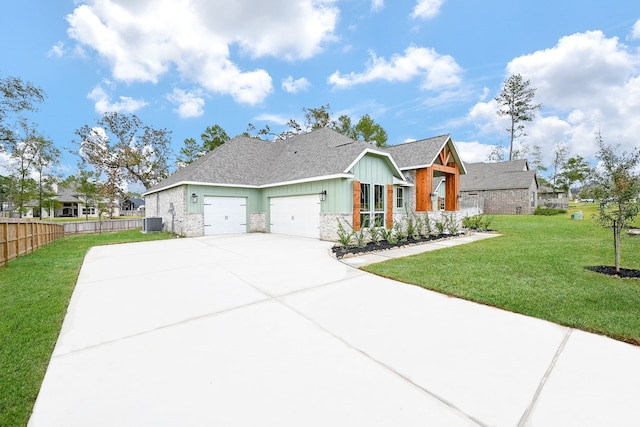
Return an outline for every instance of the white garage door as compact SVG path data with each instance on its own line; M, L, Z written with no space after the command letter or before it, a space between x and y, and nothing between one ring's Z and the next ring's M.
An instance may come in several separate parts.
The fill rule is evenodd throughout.
M319 196L317 194L313 195L270 198L270 216L271 232L274 233L292 235L306 237L319 238L320 212L321 210Z
M239 197L222 197L204 196L204 235L246 233L247 213L246 205L248 199Z

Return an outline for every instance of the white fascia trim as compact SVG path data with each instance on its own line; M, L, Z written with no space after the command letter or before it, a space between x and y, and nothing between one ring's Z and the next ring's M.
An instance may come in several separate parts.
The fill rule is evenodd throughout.
M393 185L403 186L408 187L413 187L414 185L413 183L403 180L401 180L395 177L393 177Z
M372 154L387 158L403 180L405 180L404 174L403 174L401 169L397 165L390 153L385 152L367 148L361 152L353 162L345 169L344 173L348 173L366 154Z
M256 188L269 188L281 186L285 185L289 185L303 183L320 181L327 180L343 178L350 179L354 177L353 174L347 173L339 174L307 178L296 180L275 183L262 185Z
M198 185L212 187L244 188L261 189L301 183L311 182L334 179L340 178L353 179L353 174L344 173L346 174L339 174L315 177L269 184L261 185L226 184L218 183L199 182L191 181L182 181L141 194L144 196L184 185Z
M401 169L404 171L414 170L427 168L432 166L433 164L432 162L431 164L425 165L418 165L414 166L404 167Z
M461 168L461 174L466 174L467 172L465 165L462 159L460 158L458 149L454 141L450 138L449 137L448 142L449 140L454 148L454 152L458 162L460 164Z
M252 185L231 184L213 183L206 182L186 181L181 181L167 186L143 193L142 192L142 196L144 196L184 185L196 185L216 187L246 188L260 188L260 186Z

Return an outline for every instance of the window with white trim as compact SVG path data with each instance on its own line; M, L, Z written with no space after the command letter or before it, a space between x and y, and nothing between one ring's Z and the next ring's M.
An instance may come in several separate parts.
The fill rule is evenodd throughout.
M383 226L385 217L385 186L376 184L373 185L373 192L371 191L372 184L364 183L360 183L360 222L362 228L369 228L373 226Z
M405 205L404 204L404 188L402 187L397 187L396 190L396 208L400 209L404 209Z

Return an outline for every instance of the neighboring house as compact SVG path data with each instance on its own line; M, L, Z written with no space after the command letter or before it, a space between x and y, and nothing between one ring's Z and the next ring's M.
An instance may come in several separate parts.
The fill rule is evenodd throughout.
M144 199L139 197L130 197L121 202L121 212L123 215L140 214L141 211L144 211L145 206L144 205Z
M483 212L497 214L532 214L537 207L538 191L538 183L536 172L529 169L527 160L515 160L506 162L490 163L466 163L467 172L460 181L462 200L462 205L483 205Z
M538 193L538 204L542 206L560 209L568 209L569 198L568 198L566 193L563 190L555 189L549 186L540 186Z
M360 141L355 141L328 128L271 142L242 136L235 137L151 188L145 194L146 217L161 217L165 230L187 236L255 232L269 232L333 240L337 240L338 220L348 224L356 230L377 224L389 228L408 213L432 211L438 197L433 192L434 177L446 176L446 211L457 212L460 176L465 170L453 142L448 135L384 148Z
M54 214L55 217L75 217L79 218L86 217L98 217L100 213L95 203L86 201L84 196L77 191L74 186L62 186L58 188L56 197L57 203ZM114 201L111 202L105 201L100 204L106 207L113 216L120 216L120 207L118 203ZM103 211L103 216L106 214Z

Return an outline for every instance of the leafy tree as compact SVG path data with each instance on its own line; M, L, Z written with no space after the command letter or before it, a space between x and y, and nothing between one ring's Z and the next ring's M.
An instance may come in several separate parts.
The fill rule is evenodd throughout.
M25 121L22 124L24 135L18 140L18 135L14 134L12 138L7 141L6 148L11 157L11 163L10 167L12 171L11 179L14 181L11 187L10 197L13 202L14 207L21 219L28 209L27 204L35 200L37 186L31 175L36 160L37 152L37 145L35 141L38 137L34 130Z
M509 160L513 160L514 140L522 136L526 136L524 129L524 122L532 121L535 111L541 108L541 104L533 104L536 89L530 87L530 80L524 80L520 74L516 74L509 77L505 82L501 91L495 99L500 106L496 113L500 116L508 116L510 119L510 127L506 129L510 137L510 145Z
M37 104L44 102L46 95L44 91L30 82L21 80L20 78L8 76L0 79L0 141L11 141L15 136L11 128L15 123L11 125L6 123L12 113L18 115L17 120L18 124L26 121L20 114L26 111L38 111Z
M6 176L0 176L0 212L5 212L5 205L8 203L11 192L12 182L11 178Z
M70 183L75 189L77 195L83 202L85 206L85 219L88 220L90 207L98 210L98 201L101 190L101 183L99 182L98 175L94 172L81 168L73 178Z
M330 105L327 104L317 108L303 108L305 120L303 126L292 119L287 122L288 129L279 134L273 133L268 125L257 131L255 126L249 122L247 130L243 134L244 136L258 138L271 135L278 139L286 139L294 135L305 133L326 127L328 127L352 139L362 139L368 142L375 142L377 146L382 147L386 146L388 136L386 131L367 114L366 114L353 126L351 118L345 115L340 116L337 120L332 120L330 110Z
M352 139L357 139L358 137L355 128L356 127L352 125L352 121L350 117L346 115L341 115L338 119L331 124L331 128L340 133Z
M305 119L305 126L308 131L311 131L323 128L324 127L329 127L331 123L330 104L327 104L318 108L303 108Z
M191 138L185 139L183 148L181 148L177 161L178 165L184 166L189 164L228 141L230 139L226 132L218 125L216 125L207 127L201 135L202 144L198 144L195 139Z
M505 150L503 146L498 145L494 145L491 150L488 156L487 157L487 161L491 163L495 163L504 161L505 154L504 150Z
M528 144L524 143L520 143L518 148L513 150L513 160L520 159L526 159L531 170L536 170L539 174L546 171L547 167L544 166L542 158L542 148L538 145L534 145L532 149Z
M577 182L583 182L592 174L592 169L587 161L581 156L570 157L562 166L562 170L557 177L557 184L570 195L570 190L573 184Z
M377 147L385 147L388 136L386 131L378 124L373 121L368 114L365 114L354 127L358 140L361 136L364 141L371 142L376 142Z
M33 141L35 152L33 167L37 177L38 189L38 208L39 216L42 217L42 212L46 204L50 205L55 201L56 192L52 189L57 179L52 172L52 168L59 164L60 150L54 145L53 141L46 139L42 137L38 137Z
M622 232L637 216L640 212L640 204L638 200L640 193L640 176L636 170L640 163L640 148L636 147L632 152L622 151L619 144L614 147L605 144L601 135L599 133L596 139L599 149L597 155L600 163L593 176L595 184L599 190L601 197L599 211L595 219L603 227L611 228L613 232L615 261L615 274L619 274L620 268L620 240Z
M135 115L123 114L115 112L108 112L97 122L97 126L85 125L74 132L80 139L80 155L83 161L92 166L101 175L106 176L106 186L112 189L114 195L123 188L126 183L140 183L147 189L169 175L170 140L171 132L164 129L155 129L146 125Z
M557 144L554 149L553 168L553 173L551 178L554 190L558 188L558 181L562 168L566 161L569 152L568 148L566 144Z

